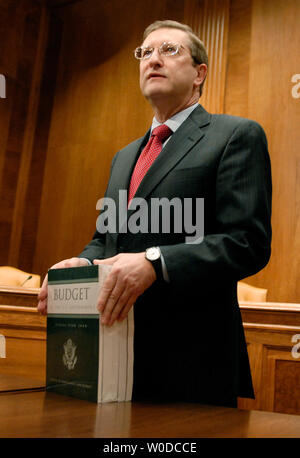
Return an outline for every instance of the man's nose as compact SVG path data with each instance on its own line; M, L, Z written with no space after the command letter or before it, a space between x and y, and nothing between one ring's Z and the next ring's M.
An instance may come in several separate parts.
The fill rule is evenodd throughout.
M163 58L158 48L155 48L153 51L153 52L148 60L149 64L153 66L154 65L158 65L156 64L162 65L163 63Z

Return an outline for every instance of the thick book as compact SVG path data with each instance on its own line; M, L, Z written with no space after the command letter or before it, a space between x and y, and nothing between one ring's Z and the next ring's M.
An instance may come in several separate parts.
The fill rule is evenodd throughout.
M121 322L116 322L111 326L101 325L101 317L97 309L97 301L104 281L110 270L110 266L95 265L82 267L58 269L49 269L48 274L47 342L46 377L46 390L57 393L95 402L131 401L133 378L133 340L134 328L133 309L132 307L126 319Z

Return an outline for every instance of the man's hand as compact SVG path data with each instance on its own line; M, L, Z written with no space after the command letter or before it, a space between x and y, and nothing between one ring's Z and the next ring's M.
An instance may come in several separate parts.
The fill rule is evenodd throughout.
M111 326L116 320L121 321L125 318L138 297L156 280L156 276L155 271L151 263L145 257L145 252L140 253L122 253L110 258L103 260L94 260L94 264L104 264L111 265L112 268L102 287L97 306L98 310L102 314L101 319L101 323Z
M47 302L48 290L47 292L48 284L48 275L46 275L43 282L40 292L38 296L38 304L37 309L41 314L46 315L47 311ZM74 258L67 259L59 262L51 267L51 269L77 267L84 266L88 265L87 261L83 259L74 257Z

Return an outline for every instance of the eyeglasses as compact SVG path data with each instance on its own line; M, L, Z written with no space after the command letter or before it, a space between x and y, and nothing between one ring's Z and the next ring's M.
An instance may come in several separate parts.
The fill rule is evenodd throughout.
M158 48L159 53L164 56L173 56L177 54L178 54L179 50L183 46L179 44L170 42L163 42ZM151 57L155 49L154 47L145 47L141 46L136 48L134 52L134 56L139 60L143 60L147 59Z

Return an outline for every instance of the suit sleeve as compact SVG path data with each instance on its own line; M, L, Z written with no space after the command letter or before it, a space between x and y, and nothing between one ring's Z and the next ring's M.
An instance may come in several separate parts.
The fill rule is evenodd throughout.
M244 120L237 125L223 151L218 167L216 178L215 223L213 233L205 234L203 241L197 245L185 243L160 247L167 267L170 283L180 287L184 287L197 281L225 278L237 281L256 273L266 265L270 257L271 249L271 196L272 192L271 177L271 169L266 137L262 128L255 121Z

